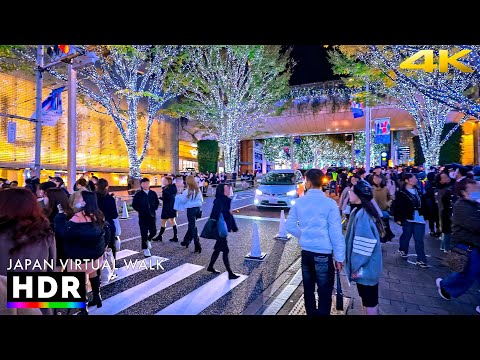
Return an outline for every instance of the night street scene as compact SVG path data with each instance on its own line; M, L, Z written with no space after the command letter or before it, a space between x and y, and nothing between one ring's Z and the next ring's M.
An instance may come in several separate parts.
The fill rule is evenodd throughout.
M298 316L411 315L480 315L480 45L0 45L0 314L62 317L104 315L294 315Z

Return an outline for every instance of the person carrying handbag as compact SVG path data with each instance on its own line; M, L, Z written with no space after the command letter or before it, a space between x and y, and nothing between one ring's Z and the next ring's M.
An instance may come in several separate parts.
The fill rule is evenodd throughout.
M215 198L210 218L219 222L223 216L228 232L232 231L234 232L239 231L230 209L232 200L229 196L231 190L229 184L222 183L217 186ZM215 274L221 273L215 269L214 265L221 251L223 254L223 261L227 271L230 280L236 279L240 276L234 273L231 269L228 256L229 250L227 242L227 236L220 236L220 231L218 231L215 246L214 244L214 249L207 271L211 272ZM221 226L217 226L217 230L221 228Z
M457 187L460 197L454 205L453 210L451 239L454 246L453 252L457 247L460 250L466 250L467 256L464 262L463 272L453 272L444 279L440 278L436 278L436 284L439 295L446 300L453 298L457 298L468 291L475 281L480 282L480 192L479 185L475 180L467 179Z
M201 208L203 201L203 196L194 177L190 175L186 177L187 189L179 196L178 202L181 207L187 209L188 229L181 244L187 248L193 239L195 247L194 253L195 252L201 253L202 248L201 247L196 224L196 220L201 217Z

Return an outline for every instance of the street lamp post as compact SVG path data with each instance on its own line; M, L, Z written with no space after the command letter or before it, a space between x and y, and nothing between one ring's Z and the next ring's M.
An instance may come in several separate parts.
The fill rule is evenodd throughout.
M73 192L74 184L76 180L76 90L77 86L76 81L76 71L73 67L73 64L69 63L68 66L68 131L67 158L67 182L69 191Z
M43 70L44 60L43 53L44 49L43 45L37 45L37 59L36 82L36 112L35 141L35 149L34 170L36 178L40 178L41 164L41 146L42 124L42 99L43 77Z

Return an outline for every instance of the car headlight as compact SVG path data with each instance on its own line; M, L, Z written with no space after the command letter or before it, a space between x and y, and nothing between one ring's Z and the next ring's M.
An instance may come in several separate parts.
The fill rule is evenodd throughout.
M258 189L256 189L256 195L261 195L264 193Z
M286 193L287 196L292 196L296 195L296 190L293 190Z

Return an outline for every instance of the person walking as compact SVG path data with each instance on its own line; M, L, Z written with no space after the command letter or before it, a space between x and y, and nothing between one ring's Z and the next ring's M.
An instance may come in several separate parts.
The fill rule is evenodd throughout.
M196 222L199 217L201 212L201 208L203 201L203 197L201 192L193 176L187 176L186 180L187 184L187 188L180 196L179 202L187 209L188 229L183 241L181 245L187 248L192 240L193 239L195 247L195 252L201 253L202 248L200 244Z
M134 196L132 204L133 209L138 212L139 226L140 228L142 247L145 257L150 257L151 255L150 249L152 248L151 241L157 232L156 227L156 211L159 206L159 200L157 195L154 191L150 190L150 182L148 178L143 178L140 183L141 191L137 192Z
M451 240L455 247L470 251L468 263L462 272L453 272L444 279L440 278L436 278L436 285L440 296L446 300L453 298L457 298L463 294L472 286L475 281L480 282L480 191L478 183L474 180L470 179L466 179L457 185L457 190L460 197L453 206L452 229Z
M439 211L438 206L435 200L435 193L437 192L435 180L435 173L430 171L427 175L427 180L425 184L423 197L427 211L426 215L426 219L428 220L430 231L430 236L438 238L442 235L441 234L439 226Z
M438 183L435 195L435 199L438 209L439 225L439 229L441 233L441 239L440 250L446 253L450 250L450 240L452 229L453 204L454 196L451 184L452 182L448 174L443 172L438 175L437 182Z
M381 237L381 242L385 243L392 240L395 236L390 227L390 215L389 211L393 201L391 197L388 189L385 183L385 178L380 174L373 173L372 177L373 187L373 197L375 201L379 207L382 213L382 220L386 231L385 236Z
M75 203L76 204L79 204L81 201L82 195L81 197L81 192L84 191L90 191L87 180L83 178L81 178L76 181L74 188L78 189L77 190L73 192L69 198L70 205L73 207ZM78 209L74 209L75 212L81 211Z
M353 191L349 191L350 202L352 209L347 227L347 231L345 236L346 250L345 272L349 279L356 282L358 291L361 298L364 309L364 314L369 315L378 315L379 278L382 272L382 252L380 239L385 236L385 230L382 219L379 215L372 202L374 190L366 180L360 180L353 187ZM374 175L373 181L375 182L378 175Z
M305 307L307 315L330 315L335 268L340 271L345 257L345 240L343 234L340 213L336 201L326 196L322 189L323 172L318 169L310 169L305 174L306 180L305 184L307 191L305 196L298 198L290 210L286 223L286 230L297 238L301 249L302 273L304 288L304 295ZM318 309L315 300L315 284L317 285L318 299Z
M231 190L229 185L222 183L217 186L215 198L210 218L216 220L218 224L221 213L222 215L227 227L228 232L235 232L239 231L231 210L231 204L232 200L229 196ZM220 237L217 232L217 237L216 241L209 265L206 270L215 274L221 273L215 269L214 265L221 251L222 253L223 261L228 274L229 279L234 280L240 277L232 271L228 257L229 251L227 240L227 237Z
M117 250L115 244L115 239L118 232L115 223L114 219L118 219L118 212L115 199L113 195L108 192L109 185L107 179L101 178L95 183L98 206L105 216L105 220L108 224L110 228L110 237L106 239L108 247L112 249L113 256L116 260L116 254Z
M55 233L55 237L56 249L57 260L56 265L61 267L61 261L65 262L66 258L64 254L64 238L59 234L55 231L54 222L56 216L59 212L59 204L62 209L68 221L72 218L75 212L69 201L69 199L63 189L59 188L51 188L47 190L45 199L46 203L46 208L44 208L44 214L48 217L52 229Z
M385 175L385 183L390 195L390 197L393 201L395 199L395 195L397 190L396 184L394 180L392 180L392 176L390 171L389 169Z
M397 224L401 225L403 231L400 240L400 246L398 251L401 257L405 259L408 257L409 242L413 234L417 259L416 265L422 268L428 268L426 257L424 250L425 220L423 215L425 211L424 205L416 187L418 180L416 176L411 173L405 173L403 176L404 185L402 189L397 192L393 207L394 211L394 219Z
M88 307L95 306L102 307L102 299L100 293L100 281L99 270L103 264L103 256L105 252L106 242L110 235L110 227L105 222L104 215L98 207L96 195L92 192L88 191L82 191L82 197L75 206L82 209L69 220L61 207L54 221L56 234L64 239L64 250L65 256L68 260L67 267L67 272L84 272L91 285L93 296L92 300L87 303ZM86 308L79 313L83 315L88 315L88 309ZM79 267L75 260L83 260L89 261L83 262Z
M161 241L163 240L162 236L166 228L167 219L172 224L174 236L168 241L174 242L178 242L176 217L178 212L174 208L175 201L175 197L177 194L177 189L175 184L170 176L164 176L162 179L162 192L159 198L162 200L161 225L160 233L155 237L154 236L153 241Z
M331 180L329 186L329 195L331 195L333 189L334 192L336 196L338 196L337 185L337 180L338 174L336 169L333 169L331 173Z

